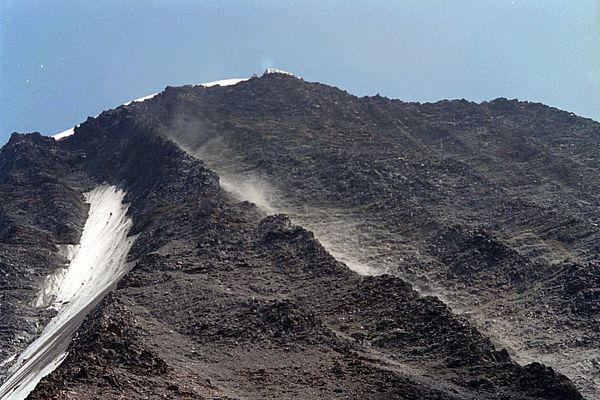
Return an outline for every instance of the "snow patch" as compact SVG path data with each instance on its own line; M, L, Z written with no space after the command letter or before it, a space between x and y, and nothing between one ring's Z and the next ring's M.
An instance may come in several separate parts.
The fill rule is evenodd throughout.
M77 125L74 127L59 133L52 136L57 141L69 136L73 135L75 127L79 127L79 125Z
M237 79L229 79L221 80L205 83L200 84L195 86L202 86L208 88L208 87L219 86L232 86L244 81L246 81L250 78L245 78L239 79L235 78Z
M36 307L51 307L56 298L56 296L65 277L68 271L68 266L75 257L80 247L79 245L58 245L58 253L68 260L68 262L64 268L59 268L52 274L48 275L43 283L42 283L40 291L34 305Z
M146 100L150 99L158 95L160 93L156 93L149 95L148 95L122 104L125 106L129 105L136 102L142 102Z
M127 236L132 226L132 220L126 215L128 206L122 203L126 193L113 186L101 186L86 194L86 199L90 205L89 214L84 228L79 246L65 247L59 249L67 258L72 257L69 267L48 277L41 289L38 298L41 305L49 302L59 312L50 321L40 336L23 351L9 370L9 377L0 387L0 399L24 400L43 377L50 373L65 359L68 346L72 336L88 313L129 269L126 258L135 238Z

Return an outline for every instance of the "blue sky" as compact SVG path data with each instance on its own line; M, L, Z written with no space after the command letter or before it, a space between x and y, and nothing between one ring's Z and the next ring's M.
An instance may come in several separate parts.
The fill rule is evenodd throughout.
M168 85L178 85L260 74L267 67L277 67L291 71L310 81L318 81L343 88L356 95L379 94L408 101L434 101L446 98L464 98L476 101L489 100L500 96L541 102L600 120L600 7L595 0L536 0L294 1L255 1L109 0L97 1L1 0L0 5L0 144L4 143L12 131L54 134L125 101L159 91Z

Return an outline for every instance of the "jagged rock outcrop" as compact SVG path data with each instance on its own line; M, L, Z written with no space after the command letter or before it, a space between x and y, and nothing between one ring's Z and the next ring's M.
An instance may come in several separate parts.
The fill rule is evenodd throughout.
M535 126L539 118L573 133L591 141L597 125L542 106L501 100L481 105L465 102L444 102L431 105L409 104L382 98L357 98L337 89L274 73L229 87L171 87L152 99L107 111L75 128L75 134L58 142L35 134L14 137L0 154L0 165L17 172L0 176L23 176L19 191L33 198L40 195L35 184L45 172L57 181L50 207L25 208L2 185L0 195L7 196L0 213L1 246L26 243L13 227L22 225L54 253L54 244L76 242L86 212L81 193L103 182L123 187L137 237L128 258L136 265L83 322L63 364L40 383L30 399L115 398L268 398L577 399L583 398L568 378L541 364L519 365L487 336L486 318L523 317L514 309L527 306L540 327L569 328L586 335L578 347L594 347L594 239L598 233L589 207L570 211L598 183L588 177L580 188L578 163L566 164L565 173L541 165L526 172L543 180L554 195L542 199L543 189L524 180L524 163L542 153L551 158L559 156L527 141L544 139ZM350 258L389 273L376 276L360 276L331 255L346 240L364 255L349 250ZM236 196L236 188L252 189L248 184L266 184L250 194L291 216L271 215ZM484 147L484 138L471 139L483 127L498 133L486 160L472 160L465 149ZM426 286L472 313L462 317L440 299L417 292ZM541 302L562 316L538 315ZM18 293L22 299L33 298L36 286L30 282L27 292ZM45 258L45 266L35 271L41 276L54 267ZM326 248L318 241L330 232L332 242ZM547 350L565 343L559 334ZM24 252L29 261L40 245ZM519 132L514 144L507 130ZM566 276L564 284L555 284L558 276ZM520 296L501 297L505 290ZM553 263L561 253L563 264ZM31 161L18 161L31 153ZM501 164L510 159L516 167ZM446 150L438 149L440 137Z

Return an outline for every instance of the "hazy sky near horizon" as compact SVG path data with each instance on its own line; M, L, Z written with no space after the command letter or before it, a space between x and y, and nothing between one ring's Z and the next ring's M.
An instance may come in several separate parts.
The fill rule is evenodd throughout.
M433 101L449 98L464 98L478 102L500 97L537 101L600 120L600 6L596 0L551 0L277 1L106 0L98 1L32 0L1 0L0 5L0 145L4 144L12 131L26 132L37 131L49 135L62 131L92 116L129 100L160 91L167 85L182 85L261 74L267 66L285 69L306 79L337 86L357 95L383 95L408 101Z

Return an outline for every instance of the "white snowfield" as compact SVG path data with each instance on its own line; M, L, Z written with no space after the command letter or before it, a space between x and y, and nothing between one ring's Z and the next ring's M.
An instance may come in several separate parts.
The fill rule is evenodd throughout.
M204 83L195 86L211 87L216 86L229 86L237 84L241 82L250 79L248 78L234 78L232 79L227 79ZM60 140L65 138L74 134L74 127L59 133L51 136L56 140ZM136 102L141 102L153 98L160 93L154 93L122 104L126 106ZM75 126L78 127L79 125Z
M63 361L67 354L67 349L72 336L88 313L130 268L126 258L135 238L127 236L132 226L132 221L126 214L129 205L123 204L125 193L113 186L101 186L86 194L86 199L90 205L89 214L78 246L63 247L59 250L71 261L67 268L59 270L48 276L42 287L36 304L43 307L53 307L59 312L47 325L40 336L21 353L9 371L7 380L0 387L0 399L20 400L25 399L43 377L50 373Z

